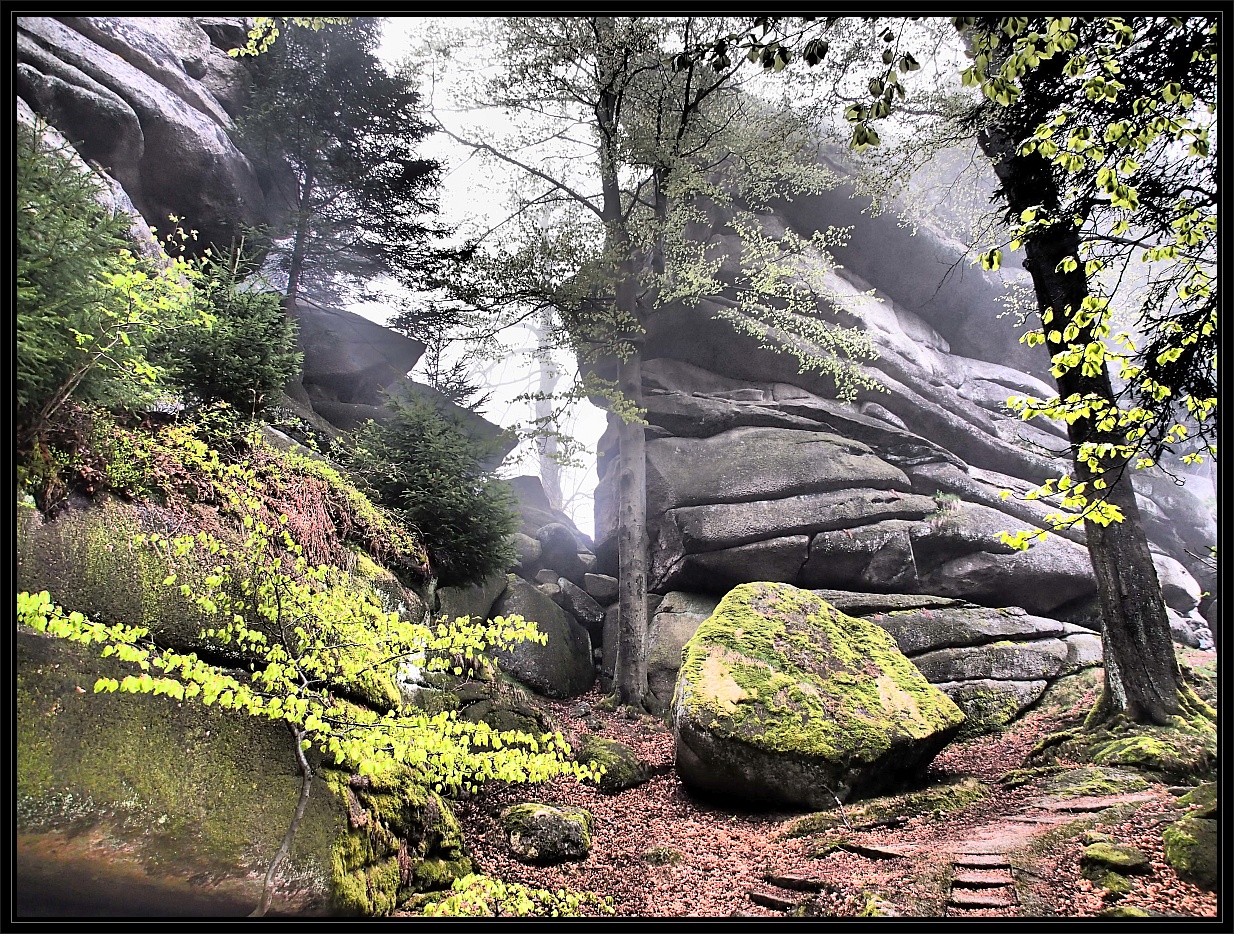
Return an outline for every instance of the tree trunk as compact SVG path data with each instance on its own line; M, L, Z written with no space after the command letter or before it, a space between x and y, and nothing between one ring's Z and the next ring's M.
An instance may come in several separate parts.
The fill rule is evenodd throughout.
M295 746L295 751L301 774L301 789L294 814L278 850L269 865L264 879L262 894L259 905L249 916L254 917L264 917L269 908L272 899L274 882L278 869L290 853L290 849L308 806L314 774L300 745L305 735L301 730L289 724Z
M310 166L300 189L299 215L293 243L293 250L288 269L288 280L285 301L285 311L289 317L294 317L303 265L307 252L307 242L310 232L311 217L309 207L315 183L315 176Z
M1085 520L1088 548L1096 577L1103 622L1105 689L1098 710L1103 715L1123 714L1135 722L1163 724L1181 710L1181 680L1163 598L1132 487L1130 467L1124 458L1106 458L1095 472L1076 456L1082 443L1107 441L1119 445L1126 440L1114 432L1099 432L1090 419L1078 419L1067 427L1072 447L1075 479L1088 484L1089 495L1103 495L1092 488L1092 481L1100 477L1108 484L1104 498L1123 512L1123 522L1104 526ZM1069 273L1059 270L1062 259L1081 257L1078 230L1067 218L1034 234L1025 241L1025 266L1032 278L1040 314L1053 308L1054 318L1045 328L1050 355L1066 348L1066 343L1049 340L1051 330L1063 331L1072 313L1089 294L1082 263ZM1045 160L1035 154L1018 156L1016 142L996 128L981 133L981 147L992 160L1013 217L1031 207L1055 212L1060 202L1056 183ZM1077 366L1056 379L1060 397L1094 394L1107 401L1114 398L1105 364L1096 376L1084 376ZM1086 343L1091 337L1084 329L1076 340Z
M619 453L617 530L619 563L619 626L614 688L621 703L641 708L648 689L645 646L647 630L646 575L647 552L645 431L642 422L622 422L619 432ZM626 401L642 408L641 353L637 347L619 366L619 379L621 391Z
M559 451L558 426L555 421L549 422L553 412L553 395L560 380L561 372L556 362L552 357L547 338L552 325L552 311L547 311L530 327L537 340L537 347L541 354L538 358L538 396L534 405L536 422L539 430L552 432L543 434L537 439L538 465L543 488L550 504L554 509L563 510L564 499L561 481L561 466L556 457Z

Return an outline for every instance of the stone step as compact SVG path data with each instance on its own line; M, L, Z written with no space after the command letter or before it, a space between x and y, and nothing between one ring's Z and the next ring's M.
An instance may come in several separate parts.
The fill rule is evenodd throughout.
M1003 891L962 889L952 889L948 901L949 905L961 908L1014 908L1017 903L1014 896Z
M828 887L827 883L820 879L794 874L784 874L766 873L763 878L769 884L780 888L804 892L820 892Z
M952 881L953 887L975 889L1004 887L1014 884L1014 879L1009 871L999 868L997 869L967 869L956 872Z
M957 868L1008 868L1010 864L1003 854L996 853L957 854L953 860Z
M1030 802L1030 806L1049 811L1066 812L1097 812L1120 804L1142 802L1152 800L1155 796L1150 792L1100 796L1087 796L1067 798L1052 798L1038 799Z
M839 843L839 848L855 854L875 859L895 859L909 857L913 852L911 848L883 845L871 845L848 842Z
M758 905L778 911L785 912L792 910L797 907L798 903L797 899L788 895L768 889L750 889L748 893L751 901Z
M1025 814L1010 816L1008 820L1018 823L1024 823L1038 825L1055 825L1069 821L1071 818L1066 814L1055 813L1044 815L1031 815Z

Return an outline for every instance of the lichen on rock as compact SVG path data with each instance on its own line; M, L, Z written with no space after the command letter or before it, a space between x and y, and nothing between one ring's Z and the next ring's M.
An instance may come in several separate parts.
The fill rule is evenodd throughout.
M525 803L507 808L501 813L501 825L506 834L513 856L527 863L549 863L586 857L592 847L593 816L583 808L559 807L537 803Z
M755 583L734 587L686 645L673 702L677 769L683 780L698 791L744 799L747 804L831 807L853 794L877 794L916 774L958 732L965 715L901 654L894 641L880 626L840 613L813 593L785 584Z

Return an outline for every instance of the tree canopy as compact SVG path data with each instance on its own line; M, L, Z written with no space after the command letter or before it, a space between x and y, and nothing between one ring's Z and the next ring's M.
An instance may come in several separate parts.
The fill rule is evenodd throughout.
M415 280L431 241L442 233L427 220L437 211L438 163L417 155L417 145L432 129L421 117L419 92L409 75L388 73L374 53L379 37L379 22L371 18L359 18L314 29L298 28L282 31L267 51L256 59L255 89L247 111L239 122L244 145L264 163L274 168L284 161L292 170L288 177L271 168L289 211L289 238L275 241L272 254L288 276L289 295L307 285L326 298L337 297L340 290L383 274Z

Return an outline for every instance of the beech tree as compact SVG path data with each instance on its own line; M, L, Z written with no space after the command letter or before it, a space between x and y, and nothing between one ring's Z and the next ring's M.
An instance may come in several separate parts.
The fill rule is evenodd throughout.
M418 156L417 145L432 129L422 118L419 92L409 75L388 73L374 53L379 39L379 21L371 17L317 22L264 35L254 62L255 86L247 111L238 123L244 147L268 167L286 163L292 170L278 190L289 207L289 236L272 244L272 253L288 278L286 291L289 310L305 285L328 297L337 297L340 287L387 273L414 281L422 265L431 261L429 244L443 232L425 220L437 212L438 162Z
M1181 681L1165 606L1132 487L1133 468L1150 465L1164 450L1196 433L1216 455L1217 278L1216 273L1216 50L1215 21L1166 19L1060 18L965 22L975 58L965 77L997 108L978 140L993 162L1016 240L1023 245L1043 328L1027 337L1048 347L1059 396L1017 403L1026 416L1041 414L1066 419L1075 471L1057 482L1065 501L1082 515L1102 606L1105 689L1097 713L1159 724L1200 704ZM1130 335L1120 334L1108 345L1114 298L1129 299L1105 287L1099 275L1116 263L1120 277L1134 259L1142 259L1148 281L1136 317L1146 337L1138 348ZM986 255L987 266L998 263L997 251ZM1193 461L1202 455L1192 448L1184 457Z
M514 277L496 291L521 290L525 309L547 303L559 310L567 342L592 369L586 390L605 401L618 420L617 517L620 625L614 688L620 702L641 707L646 693L646 479L641 364L646 327L653 315L672 304L729 295L733 325L762 333L770 323L800 334L819 350L802 361L834 376L842 394L862 381L852 362L873 353L862 337L817 314L821 283L807 280L795 258L827 249L828 237L771 239L763 233L754 211L781 196L824 190L837 182L818 162L816 146L803 116L744 92L734 62L717 67L681 59L683 51L730 28L723 20L688 17L520 17L503 21L498 54L484 57L500 74L468 98L470 105L500 108L512 133L492 140L446 132L474 151L511 167L521 175L516 211L557 205L570 232L553 241L557 249L526 243L521 256L540 254L551 261L533 272L513 261ZM729 212L731 228L765 261L759 276L722 277L721 262L705 252L710 223L704 204ZM564 254L574 259L568 275L553 273Z
M1011 232L1006 245L1024 249L1042 326L1022 338L1048 348L1059 394L1050 399L1014 398L1008 401L1027 418L1043 416L1066 420L1074 470L1028 495L1054 499L1070 511L1051 516L1059 529L1083 522L1097 580L1104 624L1105 690L1091 722L1124 716L1133 722L1165 724L1180 713L1212 714L1181 681L1162 595L1132 487L1132 473L1173 450L1190 464L1217 453L1216 96L1216 21L1210 18L1030 17L957 18L952 22L967 43L971 65L962 71L963 84L980 90L983 102L962 118L993 163ZM904 23L892 20L883 28L885 73L870 80L869 99L852 102L845 111L855 149L880 145L875 124L893 113L907 94L898 76L917 69L913 54L892 47ZM786 34L780 18L762 18L728 39L770 69L812 49ZM1141 337L1114 332L1114 313L1133 319ZM985 268L999 268L1003 248L995 246L980 257ZM1021 549L1044 532L1006 537Z

